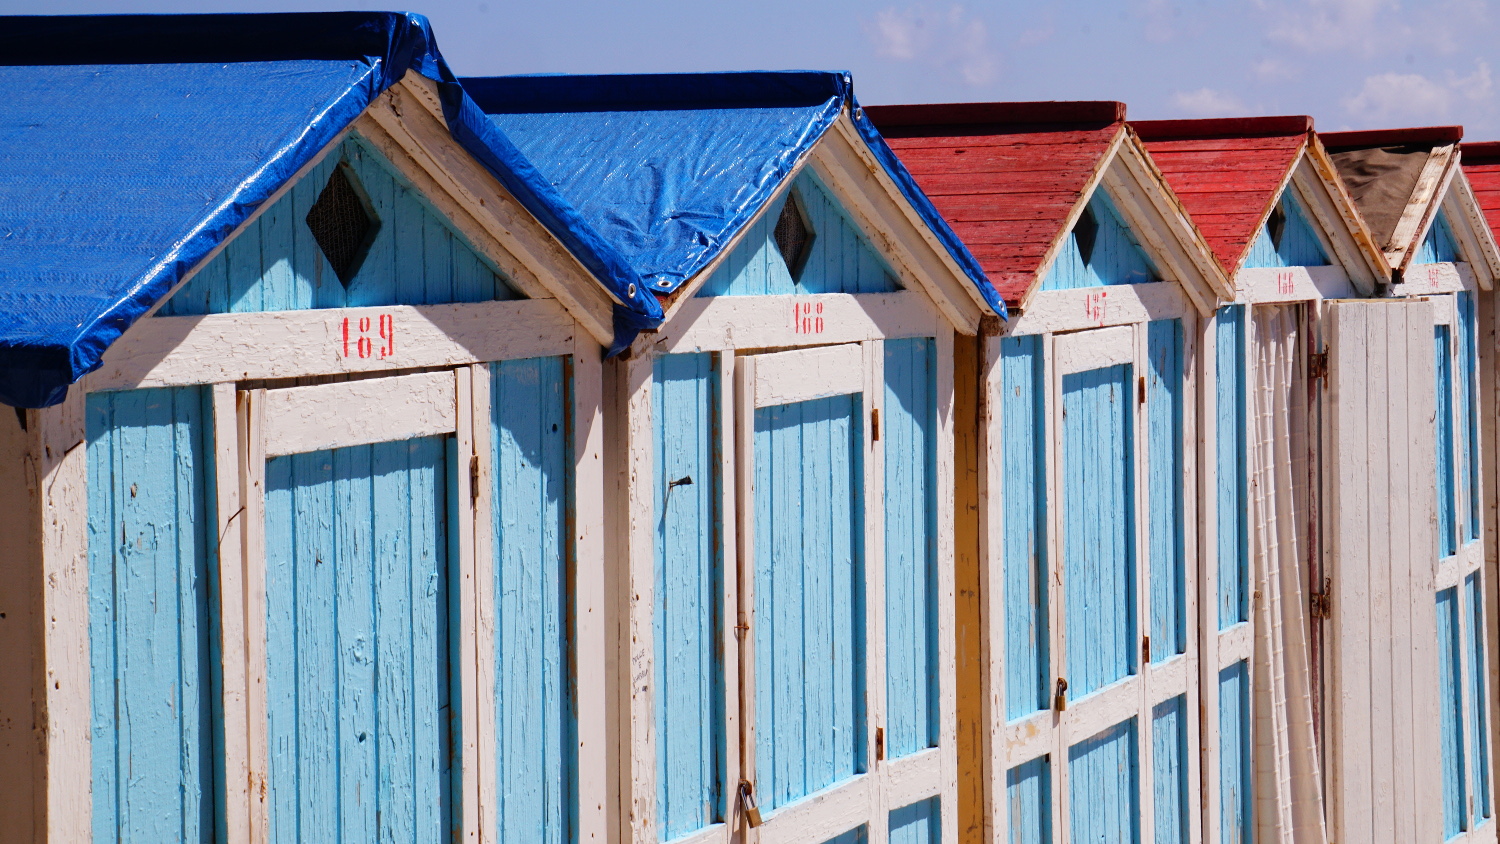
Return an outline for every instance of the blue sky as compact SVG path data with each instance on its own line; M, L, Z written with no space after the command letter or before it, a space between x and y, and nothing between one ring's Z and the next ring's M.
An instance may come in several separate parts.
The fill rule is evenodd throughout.
M1323 130L1462 122L1469 140L1500 139L1500 117L1490 64L1500 37L1496 10L1485 0L1436 0L1425 4L1387 0L1119 0L1115 2L855 2L851 0L665 0L651 3L598 0L427 0L408 7L431 17L442 49L459 74L678 71L832 67L854 71L856 94L866 103L1055 99L1121 99L1134 119L1308 112ZM385 3L282 0L263 2L156 0L0 0L0 13L251 11L393 8Z

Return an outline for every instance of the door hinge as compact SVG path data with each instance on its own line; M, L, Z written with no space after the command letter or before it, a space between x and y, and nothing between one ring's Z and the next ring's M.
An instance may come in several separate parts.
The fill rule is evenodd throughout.
M477 506L477 500L479 496L480 486L480 463L478 455L472 455L469 468L470 482L471 505Z
M885 737L883 728L877 727L875 731L875 757L877 761L885 760Z
M1328 373L1328 354L1326 350L1320 352L1316 352L1309 355L1308 366L1308 378L1311 380L1323 380L1326 386L1326 381Z
M740 799L747 824L751 829L762 825L761 814L756 804L751 783L746 780L741 780L739 790Z
M871 421L872 441L880 441L880 430L879 409L871 409Z
M1054 707L1056 711L1061 712L1066 710L1067 704L1067 698L1066 693L1068 686L1066 679L1059 677L1056 683L1056 691L1054 701Z
M1331 578L1325 578L1324 591L1314 592L1310 595L1310 613L1313 618L1325 620L1331 618Z
M1145 404L1147 393L1146 377L1140 376L1138 382L1138 404Z
M1149 636L1142 636L1142 659L1143 663L1151 663L1151 648Z

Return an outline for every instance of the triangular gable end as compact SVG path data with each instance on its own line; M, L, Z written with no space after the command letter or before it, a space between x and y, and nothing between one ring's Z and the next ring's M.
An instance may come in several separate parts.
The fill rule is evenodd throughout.
M357 133L351 133L226 246L163 304L157 314L168 316L396 305L423 305L521 298L502 273L469 242L389 160ZM346 219L367 211L369 233L356 265L340 273L329 259L340 259L339 246L319 243L313 212L333 202L320 203L326 193L341 188L358 192L367 208L345 207L329 212ZM325 234L328 240L348 239L349 235Z
M694 294L698 297L731 296L883 293L902 289L892 270L822 182L805 167L782 193L762 210L727 256Z
M1161 277L1130 227L1123 219L1107 189L1101 186L1095 190L1062 242L1062 246L1043 279L1041 290L1055 290L1114 285L1158 282Z
M1442 263L1465 263L1481 289L1491 290L1496 278L1500 278L1500 249L1462 167L1454 166L1441 194L1441 200L1432 211L1408 262L1409 267Z
M1463 260L1445 212L1439 208L1412 259L1412 264L1417 265L1456 262Z
M1312 225L1294 191L1284 190L1264 223L1243 264L1244 268L1283 268L1301 266L1325 266L1331 263L1324 245L1324 238Z

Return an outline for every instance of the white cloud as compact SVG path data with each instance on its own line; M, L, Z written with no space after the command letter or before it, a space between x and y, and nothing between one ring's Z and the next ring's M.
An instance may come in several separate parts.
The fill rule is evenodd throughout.
M1254 74L1261 79L1273 81L1288 81L1296 79L1297 73L1291 64L1281 59L1268 57L1253 63L1251 67Z
M905 62L913 62L948 70L968 85L977 86L993 81L998 71L996 55L991 46L988 28L983 19L971 14L960 4L943 10L925 6L889 7L878 12L873 19L864 22L865 30L879 56Z
M1193 117L1221 117L1242 115L1248 110L1243 101L1229 93L1205 87L1191 91L1180 91L1173 94L1172 103L1179 110Z
M1289 2L1264 3L1261 8L1274 18L1266 33L1270 39L1310 51L1323 51L1350 48L1370 54L1387 47L1393 39L1404 40L1410 36L1412 27L1395 17L1401 8L1396 0L1293 0Z
M1386 73L1367 77L1359 91L1343 100L1344 109L1351 117L1368 126L1406 122L1449 119L1457 106L1478 103L1491 99L1494 91L1490 68L1486 62L1478 60L1471 75L1461 76L1450 70L1442 82L1417 74Z

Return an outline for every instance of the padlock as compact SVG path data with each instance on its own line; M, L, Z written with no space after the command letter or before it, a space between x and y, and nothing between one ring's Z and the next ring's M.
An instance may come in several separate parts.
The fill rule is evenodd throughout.
M1067 679L1059 677L1057 680L1054 707L1056 711L1061 712L1066 710L1067 704L1066 692L1068 687Z
M752 786L748 781L742 780L739 789L743 812L748 826L754 829L762 824L761 814L755 802Z

